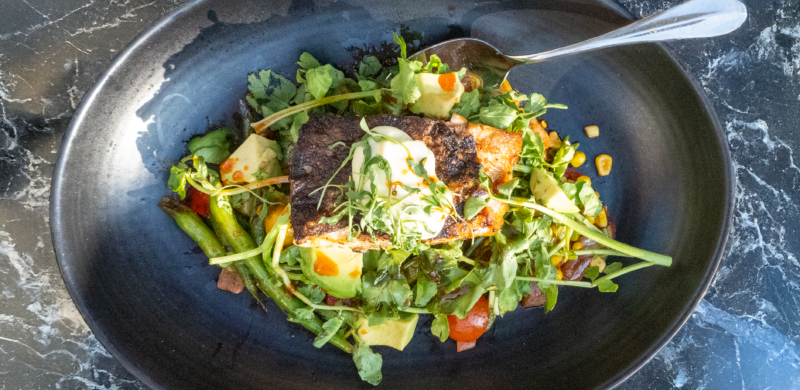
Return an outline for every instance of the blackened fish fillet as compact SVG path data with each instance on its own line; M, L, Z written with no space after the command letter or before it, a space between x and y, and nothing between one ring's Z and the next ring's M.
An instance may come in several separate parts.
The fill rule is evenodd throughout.
M361 117L313 116L300 130L299 139L294 152L290 174L292 211L291 220L294 231L295 244L302 246L345 246L356 251L391 247L391 238L385 234L374 237L364 234L351 242L347 241L348 232L347 221L343 220L334 225L318 223L321 218L332 216L340 193L338 189L329 187L319 207L321 191L313 192L326 184L349 154L350 146L361 139L365 134L360 127ZM464 203L470 196L486 195L478 182L482 151L477 149L474 137L459 127L435 120L411 116L378 115L365 117L369 128L380 126L392 126L402 130L415 140L423 141L434 154L436 161L436 176L446 184L455 194L454 201L457 213L462 216ZM471 237L491 235L502 226L507 205L492 201L479 215L465 223L448 218L442 231L435 237L426 241L433 245ZM349 162L330 183L334 185L346 185L353 170ZM513 157L501 159L512 164L498 169L504 172L496 178L504 182L505 175L517 161ZM345 144L329 148L338 142ZM511 155L518 157L518 149Z

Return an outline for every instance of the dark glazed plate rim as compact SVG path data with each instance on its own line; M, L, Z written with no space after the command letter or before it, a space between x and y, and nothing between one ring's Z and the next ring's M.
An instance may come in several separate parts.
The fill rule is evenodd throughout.
M154 388L162 387L146 374L136 362L130 360L118 350L99 326L80 295L76 293L76 282L71 271L70 254L62 251L66 246L65 226L62 222L63 180L66 162L68 158L74 138L85 119L90 107L109 80L134 51L147 43L150 37L169 25L178 17L202 5L205 1L199 0L183 6L167 15L150 27L140 33L120 51L111 64L81 101L62 140L53 174L50 199L50 210L51 232L58 266L68 291L78 310L97 339L125 368L148 386ZM601 386L609 388L616 387L629 378L654 357L675 335L691 316L713 280L722 258L731 227L735 200L735 179L733 166L727 139L713 104L699 83L676 58L672 50L664 44L655 44L666 53L669 59L679 68L682 75L689 81L700 101L703 110L711 121L720 144L724 166L725 200L723 221L712 258L712 263L703 279L701 286L694 294L688 311L671 326L644 354ZM620 7L622 16L632 20L634 16Z

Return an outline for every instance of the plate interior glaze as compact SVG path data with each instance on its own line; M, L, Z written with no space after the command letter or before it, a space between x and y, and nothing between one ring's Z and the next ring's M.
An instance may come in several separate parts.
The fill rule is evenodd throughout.
M271 67L292 80L299 55L306 50L320 59L350 70L363 53L386 54L392 31L402 31L419 48L453 37L481 37L509 54L527 54L577 42L630 22L622 7L610 1L335 1L216 1L193 2L137 37L85 97L64 140L57 165L52 194L51 221L58 262L71 295L95 335L127 369L154 388L371 388L360 380L350 357L331 346L314 349L309 332L292 323L269 301L266 314L247 293L235 295L216 289L217 266L210 266L199 248L156 205L167 192L166 184L170 165L185 152L186 141L212 124L236 125L233 116L246 89L246 74ZM589 162L580 170L591 177L618 226L620 241L674 257L672 268L653 267L619 278L620 291L612 295L576 288L561 288L557 308L545 316L540 309L515 311L498 320L473 350L456 354L454 341L440 342L430 334L430 319L421 320L414 338L404 352L378 347L384 358L382 388L606 388L618 384L651 358L675 333L692 312L714 275L729 227L734 187L727 145L710 103L667 51L657 45L639 45L586 54L513 70L508 80L520 91L542 93L551 101L570 105L567 111L551 110L545 117L551 127L579 142L590 163L599 152L614 156L612 175L600 179ZM599 125L602 136L589 140L581 131L586 125Z

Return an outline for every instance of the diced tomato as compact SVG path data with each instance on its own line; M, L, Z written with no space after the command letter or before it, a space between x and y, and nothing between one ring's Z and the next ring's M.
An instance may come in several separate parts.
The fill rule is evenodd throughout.
M574 181L576 181L582 174L576 170L568 168L565 173L564 176L567 180Z
M454 315L448 315L448 321L450 329L449 337L458 342L467 343L475 341L485 332L489 322L489 317L490 313L489 309L488 300L482 295L465 318L461 319Z
M531 293L527 295L523 296L520 302L521 306L525 308L532 307L539 307L543 306L546 302L547 297L545 293L541 291L536 282L531 282Z
M238 274L227 269L228 268L223 268L219 276L217 286L219 289L229 291L235 294L240 293L244 288L244 282Z
M189 207L195 212L200 215L207 218L210 213L210 195L199 191L192 187L189 187L187 194L187 199Z
M335 306L337 302L341 301L343 306L352 306L351 299L341 299L333 296L326 293L325 304L329 306Z
M476 344L476 341L473 341L469 342L457 342L457 352L460 352L468 350L474 348Z

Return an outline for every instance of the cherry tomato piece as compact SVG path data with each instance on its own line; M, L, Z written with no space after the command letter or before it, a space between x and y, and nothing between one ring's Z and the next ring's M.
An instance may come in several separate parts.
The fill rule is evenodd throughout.
M187 195L189 206L193 211L200 215L207 218L210 213L210 195L199 191L192 187L189 187L187 191Z
M461 319L454 315L448 315L448 321L450 329L449 337L457 342L468 343L476 340L485 332L489 322L490 311L487 299L482 295L465 318Z
M474 348L476 345L476 341L471 341L473 342L465 342L467 343L461 342L457 342L457 352L460 352L468 350Z
M568 180L575 181L580 177L583 176L579 171L569 168L568 168L565 173L564 175Z

